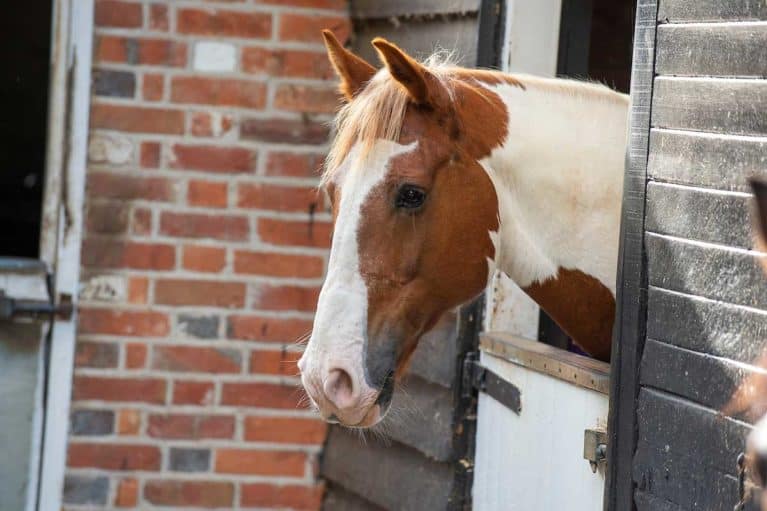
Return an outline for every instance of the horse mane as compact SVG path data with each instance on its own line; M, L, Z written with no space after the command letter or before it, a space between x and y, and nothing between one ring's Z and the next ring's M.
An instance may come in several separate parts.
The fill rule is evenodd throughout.
M333 181L343 161L356 143L360 143L363 157L371 148L375 140L382 139L394 141L398 140L409 101L408 92L391 75L385 66L377 72L352 101L347 102L339 111L334 120L333 124L335 135L329 152L325 160L321 181L321 186ZM452 71L459 69L453 64L453 54L438 51L421 62L443 85L452 96L452 89L450 77Z
M333 122L334 138L325 161L320 183L321 188L334 180L344 160L356 143L361 144L361 156L365 157L376 139L398 141L409 100L408 92L391 75L386 67L378 71L353 100L349 101L340 109ZM525 89L529 87L546 91L552 94L562 94L585 101L591 101L628 104L628 96L617 92L601 83L580 80L544 78L522 74L511 75L491 70L468 69L455 65L452 53L437 51L420 63L444 86L452 99L456 81L462 81L480 89L482 83L489 84L503 82Z

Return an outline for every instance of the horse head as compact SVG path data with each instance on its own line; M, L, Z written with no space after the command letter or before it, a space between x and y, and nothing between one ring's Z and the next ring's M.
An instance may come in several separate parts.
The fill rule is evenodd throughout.
M336 136L326 163L323 184L331 203L334 226L327 276L320 294L311 338L298 364L304 388L325 419L336 420L348 426L368 427L381 420L390 406L395 380L400 376L423 334L430 330L444 313L482 293L493 267L494 246L490 233L498 229L498 205L492 182L479 162L505 135L505 111L502 102L489 90L455 77L462 72L459 68L420 64L395 45L379 38L372 41L384 66L379 70L344 48L329 31L324 33L328 56L339 77L345 103L336 120Z

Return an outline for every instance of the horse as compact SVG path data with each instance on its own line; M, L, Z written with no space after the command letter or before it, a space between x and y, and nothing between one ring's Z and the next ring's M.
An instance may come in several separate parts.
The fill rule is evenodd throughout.
M738 414L755 423L746 443L746 464L751 480L763 488L767 487L767 349L753 365L761 370L754 372L739 385L728 403L722 410L723 415L728 415ZM767 182L752 179L751 184L755 199L754 231L755 235L755 248L761 252L767 255ZM759 499L760 509L767 511L767 491L762 491ZM760 262L767 276L767 256L762 256Z
M329 30L323 33L329 61L339 77L339 89L344 102L335 119L335 134L320 182L328 197L334 225L326 279L320 291L311 337L298 364L305 392L325 420L363 429L379 422L389 409L393 391L422 335L430 330L442 315L481 294L496 269L505 273L536 301L580 347L598 359L609 360L615 307L615 286L627 131L628 97L600 84L462 68L432 57L421 63L390 42L379 37L371 41L383 65L378 69L341 45Z

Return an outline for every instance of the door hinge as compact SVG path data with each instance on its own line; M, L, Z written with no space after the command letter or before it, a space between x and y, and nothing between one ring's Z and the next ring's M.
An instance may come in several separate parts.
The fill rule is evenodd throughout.
M475 390L482 392L488 395L510 410L519 415L521 412L521 393L518 387L506 380L502 378L492 371L480 364L479 359L479 354L476 352L468 352L463 363L462 386L464 397L470 394Z
M58 296L58 302L54 301L53 297L47 301L41 300L17 299L6 295L4 290L0 288L0 321L9 321L15 318L22 317L40 318L45 317L63 319L71 319L73 308L71 296L63 294Z

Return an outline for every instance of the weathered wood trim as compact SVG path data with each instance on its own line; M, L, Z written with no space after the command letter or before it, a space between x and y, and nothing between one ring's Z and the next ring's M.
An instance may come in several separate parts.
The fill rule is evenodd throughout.
M81 243L86 178L94 9L94 0L57 0L54 5L59 14L54 14L54 19L58 20L53 37L54 53L59 55L51 85L51 100L55 106L49 122L49 146L59 146L47 154L58 153L57 162L48 161L46 175L56 174L59 181L54 190L65 203L47 198L55 192L47 188L45 202L70 213L68 221L54 222L60 227L55 242L54 254L46 253L50 248L50 240L41 240L41 255L55 270L55 293L71 295L75 312L69 320L56 320L52 326L46 392L46 406L38 505L39 510L59 510L61 503L67 453L70 404L75 353L77 314L76 309L79 291ZM62 117L57 117L55 104L62 89L68 110Z
M608 420L609 450L605 489L604 509L608 511L630 511L635 509L632 466L637 437L637 400L639 388L639 368L645 338L647 293L647 278L643 244L649 136L654 74L656 26L658 7L657 0L638 0L632 67L630 126L626 168L617 278L616 321L613 338L611 369L610 415Z
M359 496L344 489L343 487L333 483L328 483L325 491L325 495L323 503L323 509L327 511L386 511L382 508L375 505Z
M759 0L661 0L657 18L661 22L707 22L730 21L754 21L767 19L767 4Z
M376 19L396 17L425 16L432 16L442 14L458 14L475 13L480 9L481 0L441 0L437 3L433 0L354 0L350 6L350 13L352 18Z
M647 211L646 228L652 232L706 242L749 249L753 247L753 236L751 232L750 219L751 195L746 193L711 190L679 185L650 182L647 189ZM689 214L692 210L696 214Z
M755 175L767 176L767 137L739 136L653 128L650 137L650 154L648 166L648 174L651 179L666 182L750 193L748 178Z
M706 76L767 77L767 23L761 22L752 23L724 24L662 25L658 27L658 34L656 72L661 75L690 76Z
M654 339L686 349L750 364L762 354L762 343L745 343L744 339L767 339L767 311L760 311L753 308L727 304L723 302L653 287L649 288L648 307L647 336Z
M501 61L506 15L506 0L482 0L479 12L479 26L477 52L477 59L476 63L477 67L499 69L501 66Z
M338 427L332 427L329 432L325 451L322 460L322 473L335 483L383 508L402 511L447 510L454 482L451 465L427 459L417 451L397 442L387 442L368 436L365 447L361 448L361 440L355 432Z
M652 126L657 127L745 135L767 136L767 118L764 114L767 109L767 80L755 79L733 79L674 77L659 77L655 80L652 110Z
M512 363L567 382L605 394L609 394L610 367L607 363L566 351L543 343L532 341L501 332L489 332L480 336L480 349L485 352L494 355Z
M637 449L633 476L638 490L651 492L656 497L681 505L682 509L731 509L737 500L736 458L743 449L749 426L742 422L725 417L716 411L670 393L643 388L639 396L638 412L642 419L639 424Z
M648 262L649 285L683 293L701 296L711 299L767 311L767 288L764 284L764 276L755 252L723 246L690 241L684 239L648 233L645 240Z
M755 374L765 374L764 370L742 363L735 362L727 358L696 352L652 339L648 337L644 352L641 371L641 382L644 387L651 387L672 393L700 404L713 410L722 410L728 403L736 390L743 380ZM735 419L746 420L744 416L735 415Z
M453 457L453 417L455 404L452 390L424 380L417 373L408 375L402 385L403 391L395 393L392 408L397 413L391 413L385 418L381 428L392 439L414 448L430 458L443 462L449 462Z

